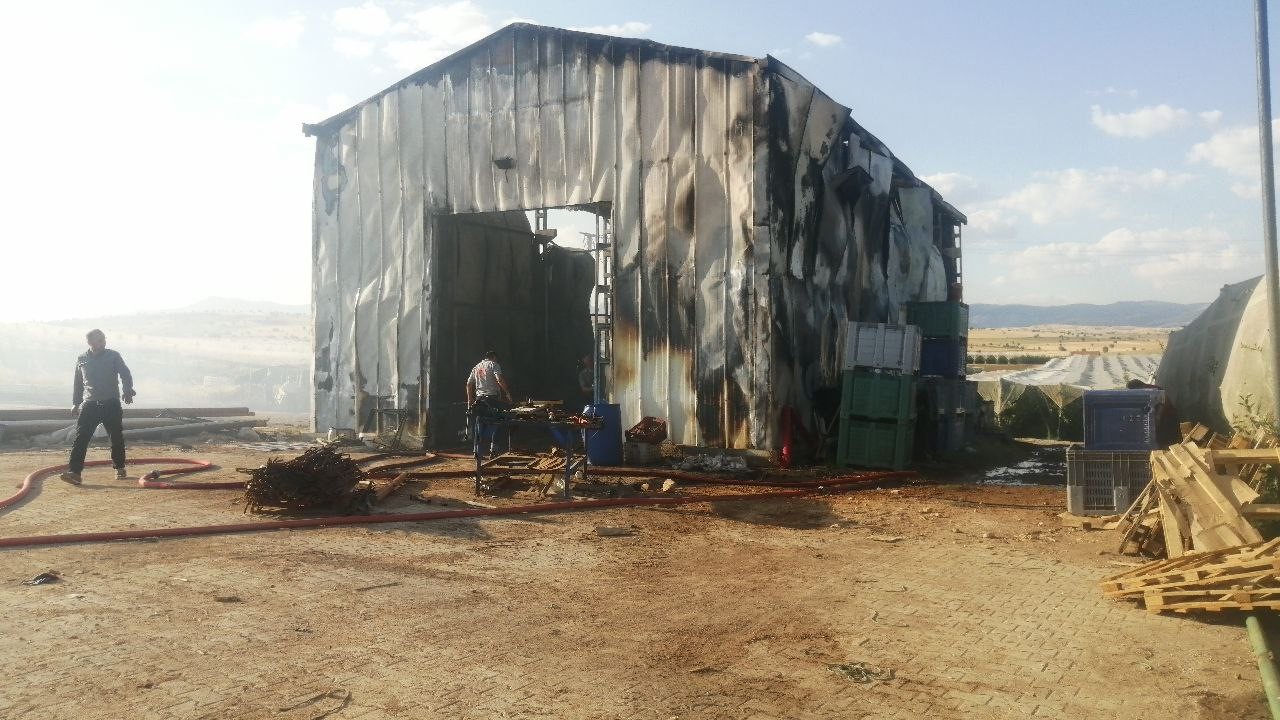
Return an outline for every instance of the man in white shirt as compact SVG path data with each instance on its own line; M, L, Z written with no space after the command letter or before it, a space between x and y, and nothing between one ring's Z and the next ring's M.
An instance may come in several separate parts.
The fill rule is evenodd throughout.
M512 397L499 362L496 351L491 350L486 352L484 358L473 367L466 382L466 395L468 412L474 411L476 405L480 405L479 413L487 409L501 410L511 406ZM497 454L498 434L496 428L486 429L486 437L477 438L481 448L488 444L490 456Z

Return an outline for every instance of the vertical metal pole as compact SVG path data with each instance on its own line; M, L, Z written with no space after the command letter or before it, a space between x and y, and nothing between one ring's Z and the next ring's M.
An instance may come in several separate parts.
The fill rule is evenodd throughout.
M1255 614L1248 614L1245 619L1247 634L1256 657L1269 709L1273 719L1280 720L1280 675L1277 671L1274 657L1268 646L1264 632Z
M601 325L601 315L604 311L603 305L605 301L599 289L605 282L604 257L605 250L601 247L604 243L604 236L600 214L595 214L595 236L590 240L593 244L593 257L595 261L595 281L597 289L593 298L593 344L593 403L598 405L603 402L602 384L603 376L602 360L603 352L603 329Z
M1275 199L1271 117L1267 0L1255 0L1255 19L1259 128L1266 274L1268 301L1272 379L1271 386L1272 412L1280 420L1280 278L1277 267Z

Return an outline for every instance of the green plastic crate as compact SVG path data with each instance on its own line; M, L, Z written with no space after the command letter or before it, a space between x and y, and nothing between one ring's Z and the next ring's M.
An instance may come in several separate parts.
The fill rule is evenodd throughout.
M911 302L906 305L908 323L919 327L924 338L967 338L969 327L969 309L967 304L956 302Z
M902 469L909 464L913 447L915 422L909 419L894 422L841 418L837 448L837 465L875 468Z
M869 419L899 420L913 418L915 414L915 377L911 375L896 374L865 369L844 370L842 384L841 417L853 417Z

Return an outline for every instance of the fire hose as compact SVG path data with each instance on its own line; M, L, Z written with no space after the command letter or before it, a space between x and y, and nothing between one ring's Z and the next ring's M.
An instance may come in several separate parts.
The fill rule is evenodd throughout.
M788 488L759 493L729 493L693 496L617 498L553 502L491 508L473 508L413 513L393 513L335 516L169 528L140 529L0 538L0 547L32 547L77 543L169 537L183 537L294 529L390 523L405 523L480 517L555 513L603 508L683 505L740 500L758 500L800 497L825 492L837 492L889 479L899 479L915 475L910 471L879 472L799 482L740 481L672 471L594 468L596 474L624 477L653 477L718 484L736 484ZM158 489L241 489L245 482L191 483L164 482L157 479L162 475L185 474L212 469L210 462L178 458L144 458L129 460L131 464L181 464L185 467L154 470L138 480L140 487ZM36 470L27 476L17 494L0 502L0 510L21 501L36 483L66 469L65 464ZM410 477L467 478L475 476L470 469L410 473ZM540 474L546 471L532 469L504 469L505 474ZM430 458L387 466L399 469L435 459ZM374 467L370 477L386 476L395 471ZM103 465L110 461L91 461L86 466Z

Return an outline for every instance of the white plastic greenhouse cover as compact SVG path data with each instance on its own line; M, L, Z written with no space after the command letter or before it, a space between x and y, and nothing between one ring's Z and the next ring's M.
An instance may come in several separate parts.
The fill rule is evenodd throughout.
M1168 392L1178 411L1180 420L1204 423L1219 432L1227 432L1248 415L1274 418L1275 412L1269 388L1277 379L1270 362L1270 339L1265 286L1259 277L1223 287L1218 298L1186 327L1172 334L1158 372L1158 381Z

